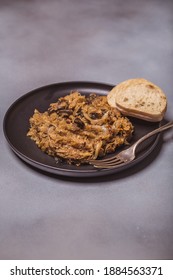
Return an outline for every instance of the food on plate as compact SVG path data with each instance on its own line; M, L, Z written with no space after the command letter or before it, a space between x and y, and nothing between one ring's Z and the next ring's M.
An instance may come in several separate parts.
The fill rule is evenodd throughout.
M161 88L149 81L145 79L141 78L137 78L135 79L131 79L124 81L120 83L116 86L108 93L107 98L109 105L118 109L123 115L135 117L141 119L148 121L155 122L161 121L163 118L167 108L167 101L165 93L163 92Z
M63 97L60 97L55 103L51 103L47 111L39 112L36 108L33 115L29 120L30 126L27 136L31 137L42 151L53 157L64 159L69 163L79 164L88 162L89 160L104 156L115 151L117 147L128 143L132 136L134 129L132 124L127 117L121 115L121 114L117 109L110 106L107 101L107 96L99 95L95 94L81 95L77 90Z

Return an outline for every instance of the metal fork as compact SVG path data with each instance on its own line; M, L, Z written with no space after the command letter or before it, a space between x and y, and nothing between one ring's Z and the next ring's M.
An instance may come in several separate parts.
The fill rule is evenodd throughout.
M122 151L116 155L106 159L90 160L90 162L89 163L95 167L100 168L114 168L125 164L134 160L136 156L136 149L138 146L140 144L147 139L152 136L170 128L173 127L173 121L171 121L166 124L152 131L145 135L137 141L131 146L125 150Z

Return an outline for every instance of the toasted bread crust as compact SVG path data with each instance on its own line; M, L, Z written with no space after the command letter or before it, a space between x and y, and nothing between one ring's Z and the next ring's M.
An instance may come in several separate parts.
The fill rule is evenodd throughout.
M117 108L123 115L128 117L132 117L144 120L151 122L158 122L162 120L163 118L163 116L161 115L157 116L153 116L151 117L146 114L142 114L134 112L135 111L130 111L130 109L127 113L127 110L124 110L120 107L116 105L115 108Z

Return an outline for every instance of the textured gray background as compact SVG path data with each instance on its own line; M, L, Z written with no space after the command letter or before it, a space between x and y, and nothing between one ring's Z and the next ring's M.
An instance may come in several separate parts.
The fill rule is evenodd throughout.
M1 149L0 174L0 259L173 259L173 174L172 170L173 162L173 131L165 132L163 141L152 155L144 162L132 169L123 173L102 178L88 179L73 179L46 175L30 168L18 159L9 148L4 137L2 127L4 114L13 101L27 92L38 87L56 82L81 80L102 82L116 84L126 79L136 77L143 77L152 81L157 84L166 92L168 99L168 108L165 119L173 119L173 14L173 1L164 0L127 1L115 0L88 1L70 0L59 1L51 0L33 0L27 1L15 0L0 1L0 119L1 123L0 138Z

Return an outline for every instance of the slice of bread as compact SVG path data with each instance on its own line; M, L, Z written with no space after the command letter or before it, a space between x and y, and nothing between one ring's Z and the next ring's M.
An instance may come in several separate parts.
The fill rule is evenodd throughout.
M137 78L135 79L130 79L123 82L114 87L107 95L107 99L110 106L115 107L121 112L125 115L134 117L153 122L157 122L162 120L166 111L167 107L167 101L166 96L160 87L145 79L141 78Z

